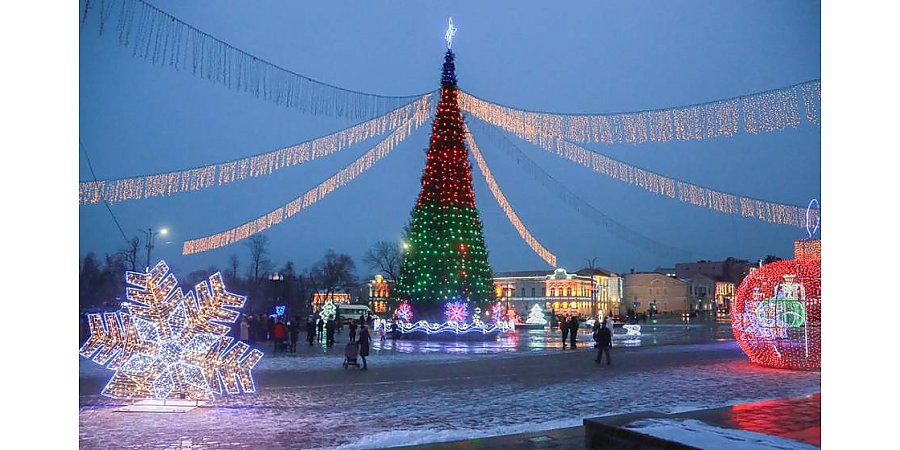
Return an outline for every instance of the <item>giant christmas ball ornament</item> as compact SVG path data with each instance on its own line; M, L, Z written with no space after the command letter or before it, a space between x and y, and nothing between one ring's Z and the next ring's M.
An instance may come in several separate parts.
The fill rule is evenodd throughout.
M814 370L821 368L821 263L819 259L797 259L766 264L746 277L737 289L731 312L731 321L735 338L746 355L755 363L766 366L789 369Z

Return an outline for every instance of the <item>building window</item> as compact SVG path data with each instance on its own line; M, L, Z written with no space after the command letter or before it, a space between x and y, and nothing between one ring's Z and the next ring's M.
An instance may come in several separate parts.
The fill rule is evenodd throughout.
M524 297L526 296L526 288L521 288L521 296Z
M542 297L546 297L546 287L542 287L541 290L541 295Z
M572 297L572 290L571 288L567 288L566 295L568 297Z
M556 291L555 288L551 288L550 292L550 296L553 297L557 296L556 295Z
M536 295L535 296L536 292L536 290L533 286L531 289L531 297L535 297Z

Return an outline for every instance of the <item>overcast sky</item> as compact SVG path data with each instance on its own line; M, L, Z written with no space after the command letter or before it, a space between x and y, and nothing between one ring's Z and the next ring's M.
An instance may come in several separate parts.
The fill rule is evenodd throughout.
M565 3L528 1L384 2L197 1L187 2L151 0L157 7L243 50L310 77L346 88L389 95L411 95L439 88L447 18L451 15L458 30L453 42L460 88L485 99L527 109L566 112L617 112L685 105L777 88L820 77L820 4L813 1L573 1ZM351 121L305 115L170 68L148 64L88 23L80 33L80 135L98 178L118 178L186 168L238 158L294 144L351 125ZM659 173L723 191L801 206L821 194L821 129L803 122L799 128L767 134L661 144L589 146L610 156ZM317 261L330 248L355 257L361 277L370 273L360 260L365 250L378 240L399 240L418 193L430 128L427 124L357 180L269 231L271 259L278 267L290 259L301 269ZM607 178L522 142L520 147L555 178L614 220L668 245L690 250L699 259L791 257L793 240L806 237L806 230L719 213L651 194L639 188ZM168 227L170 235L158 238L153 260L164 258L181 273L214 265L224 270L232 253L247 261L248 249L241 243L199 255L181 256L181 242L236 226L290 201L361 155L370 147L362 145L278 173L208 190L112 205L112 210L130 238L140 229ZM679 263L631 246L605 233L536 182L508 157L485 142L479 145L501 188L532 234L559 257L559 266L572 270L585 266L585 258L597 257L597 265L614 271L647 270ZM495 202L476 167L472 180L494 271L549 269L522 241ZM98 204L79 207L79 252L112 253L125 243L105 206ZM79 155L79 181L92 179L84 155Z

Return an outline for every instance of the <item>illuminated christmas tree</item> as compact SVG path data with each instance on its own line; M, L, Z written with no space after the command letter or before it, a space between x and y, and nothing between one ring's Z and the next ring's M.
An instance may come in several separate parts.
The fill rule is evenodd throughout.
M545 317L544 312L538 304L535 304L530 311L526 323L531 324L537 324L544 325L548 322Z
M443 66L441 95L433 125L425 169L421 181L422 187L412 214L411 224L405 239L405 253L396 289L397 299L408 301L417 317L436 324L446 321L448 312L458 319L464 306L467 311L489 310L493 294L492 272L488 264L481 223L475 203L471 177L471 168L464 143L463 119L459 108L453 52L448 48ZM469 314L467 320L476 319Z

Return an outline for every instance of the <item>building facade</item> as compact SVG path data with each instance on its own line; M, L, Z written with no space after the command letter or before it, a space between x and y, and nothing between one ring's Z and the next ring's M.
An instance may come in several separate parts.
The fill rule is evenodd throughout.
M689 282L667 276L656 272L650 273L636 273L626 274L624 278L624 294L623 303L627 310L638 314L650 311L654 313L681 313L690 311L690 305L688 297Z
M533 306L537 303L543 309L557 315L566 315L571 314L589 318L603 311L603 315L620 313L622 285L621 277L614 273L599 269L584 269L574 273L569 273L563 268L559 268L552 272L542 271L527 271L498 273L494 278L495 293L497 301L515 312L521 317L526 317Z

